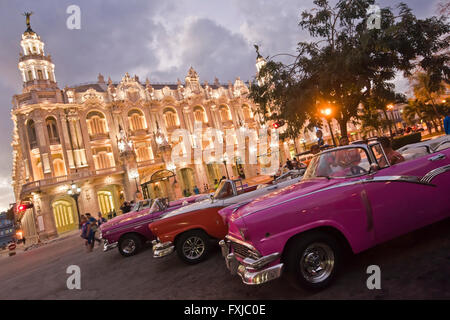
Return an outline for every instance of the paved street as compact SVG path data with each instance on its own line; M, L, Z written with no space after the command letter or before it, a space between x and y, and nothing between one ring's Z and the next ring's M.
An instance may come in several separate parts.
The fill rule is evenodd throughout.
M342 274L333 286L322 292L312 294L295 288L284 279L277 280L261 286L253 287L243 285L239 278L230 276L224 265L219 249L215 250L211 257L203 263L193 266L187 266L179 261L175 255L159 260L153 259L150 248L131 258L124 258L115 250L105 253L98 247L91 253L86 253L81 239L76 235L9 257L5 255L0 255L0 299L252 299L450 299L450 219L382 245L352 258L346 265ZM367 290L366 285L366 267L373 264L381 267L381 290ZM68 290L66 286L66 268L70 265L78 265L81 269L81 290Z

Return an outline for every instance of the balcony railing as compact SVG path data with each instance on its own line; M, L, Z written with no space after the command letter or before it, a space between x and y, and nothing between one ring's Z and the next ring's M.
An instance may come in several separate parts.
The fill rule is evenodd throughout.
M123 173L123 169L120 167L114 167L110 168L94 170L82 170L78 172L68 175L44 179L28 183L23 185L21 192L23 194L30 192L35 191L42 187L46 187L57 184L66 182L75 181L81 179L90 178L88 177L98 176L110 174Z
M109 139L109 135L106 133L97 133L95 134L90 134L89 136L91 141L95 140L108 139Z

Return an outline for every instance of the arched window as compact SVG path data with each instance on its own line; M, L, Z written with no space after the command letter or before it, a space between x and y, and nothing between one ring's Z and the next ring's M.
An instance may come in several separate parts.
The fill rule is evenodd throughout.
M231 121L231 114L230 109L226 106L222 106L219 108L220 118L221 116L221 121L224 122Z
M166 125L167 128L169 129L176 128L178 125L179 127L179 121L178 116L176 110L175 110L171 108L168 108L164 110L164 118Z
M66 174L65 165L63 160L61 159L55 159L54 161L53 159L53 163L54 175L56 177L61 176L65 176Z
M30 147L32 149L37 148L38 146L36 133L35 128L35 124L33 120L29 120L27 124L27 130Z
M105 117L103 113L96 111L91 111L87 116L87 123L89 135L92 137L103 136L107 137L108 133L107 135L108 130Z
M33 75L31 70L29 70L28 73L28 81L32 81L33 79Z
M38 69L40 70L37 70L38 80L43 80L44 78L43 79L43 74L42 70Z
M198 106L194 107L194 115L195 121L196 121L204 123L208 122L208 119L205 111L201 106Z
M129 124L132 131L143 130L145 130L147 127L144 115L143 114L140 110L132 109L134 110L130 110L128 114Z
M50 144L58 144L60 143L59 136L57 128L56 118L50 117L46 119L46 125Z
M245 105L242 108L243 113L244 117L244 120L249 120L253 119L253 114L249 106Z

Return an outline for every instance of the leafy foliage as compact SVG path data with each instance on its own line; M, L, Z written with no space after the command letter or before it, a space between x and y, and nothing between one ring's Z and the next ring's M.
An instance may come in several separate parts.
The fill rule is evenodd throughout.
M448 65L448 54L443 53L448 46L449 40L447 35L450 29L444 17L433 17L422 20L417 18L403 2L397 6L397 15L389 8L381 8L381 28L368 30L367 25L367 9L374 4L374 0L341 0L332 8L328 0L314 0L315 8L302 13L299 25L302 29L307 30L314 41L298 42L298 54L292 64L286 64L272 60L268 56L267 63L261 69L257 77L258 83L251 86L250 96L260 107L259 112L265 115L266 119L283 119L287 121L288 127L287 132L289 136L297 136L306 120L316 124L321 116L319 109L327 106L333 109L332 117L338 121L342 135L347 135L347 122L353 117L357 117L361 103L368 108L385 110L387 97L396 98L391 82L399 70L409 77L413 69L419 67L430 74L431 87L448 79L450 72Z

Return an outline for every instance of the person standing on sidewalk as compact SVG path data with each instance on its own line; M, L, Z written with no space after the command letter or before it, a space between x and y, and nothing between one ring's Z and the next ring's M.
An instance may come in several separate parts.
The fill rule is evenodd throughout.
M97 221L96 219L92 217L90 213L86 213L85 215L86 215L88 221L87 230L88 252L92 252L95 242L96 241L101 242L100 240L95 238L95 232L96 234L98 228Z
M450 135L450 108L447 113L447 115L444 119L444 129L446 134L449 135Z

